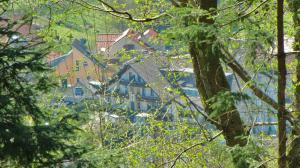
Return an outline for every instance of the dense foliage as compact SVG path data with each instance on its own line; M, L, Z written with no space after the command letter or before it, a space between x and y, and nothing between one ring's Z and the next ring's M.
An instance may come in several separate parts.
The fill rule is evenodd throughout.
M190 1L186 0L157 1L145 0L122 0L104 1L100 0L42 1L37 2L33 1L9 1L1 2L2 12L0 19L0 78L0 167L40 167L44 166L55 167L209 167L275 167L277 159L280 167L299 167L298 161L300 148L299 129L300 92L299 87L300 71L299 58L299 0L289 0L284 5L285 13L277 11L281 3L267 0L238 1L234 0L215 1L203 0ZM189 54L196 78L196 86L201 96L205 121L201 122L188 122L183 120L165 121L158 119L156 110L151 111L151 116L134 123L128 116L134 114L123 108L113 109L110 105L97 100L88 100L72 106L64 106L50 75L51 70L45 63L45 57L49 51L60 51L67 52L73 39L84 37L88 40L88 49L94 49L97 33L114 33L129 27L138 31L153 28L160 31L159 37L170 49L165 53L166 57L171 56ZM255 132L257 126L274 125L278 126L277 122L256 122L255 118L261 115L267 115L275 118L278 113L279 129L279 143L278 137ZM18 31L18 27L32 23L42 26L40 31L25 36ZM241 81L238 90L232 91L225 76L227 72L232 72L237 80ZM279 43L284 38L294 40L293 45L285 45L287 49L294 48L295 52L289 53L276 52L283 49ZM187 108L180 107L181 116L193 116L192 111ZM107 117L108 112L119 116L117 121ZM23 17L15 21L12 16L21 13ZM124 60L131 58L129 52L123 54ZM261 74L267 76L267 82L260 80ZM285 22L281 25L277 16L282 16ZM171 90L174 94L181 94L180 90ZM285 70L281 67L287 67L288 75L285 75ZM238 107L240 103L245 104L242 109ZM280 30L284 30L284 36L280 35ZM269 88L279 88L277 91ZM280 153L275 153L279 147ZM288 60L285 64L285 55Z

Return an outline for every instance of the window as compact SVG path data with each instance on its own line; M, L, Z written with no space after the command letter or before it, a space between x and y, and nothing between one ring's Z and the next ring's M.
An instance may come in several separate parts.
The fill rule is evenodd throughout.
M120 93L123 94L127 94L128 92L127 86L121 85L120 86Z
M76 71L79 71L80 69L80 63L79 65L80 61L78 60L76 60L75 63L76 67Z
M63 79L61 82L63 88L67 88L68 84L68 83L67 79Z
M78 87L76 87L75 90L75 96L83 96L84 93L82 88Z
M76 78L76 81L77 83L80 82L80 78Z
M84 67L87 67L88 66L88 62L86 61L84 61L83 64Z
M91 77L89 76L87 76L87 80L91 80Z
M145 91L146 92L145 90L147 89L143 88L142 89L142 96L145 96L146 95Z
M130 108L132 111L136 111L135 110L134 102L132 101L130 101Z
M151 105L149 104L147 104L147 110L150 110L151 109Z

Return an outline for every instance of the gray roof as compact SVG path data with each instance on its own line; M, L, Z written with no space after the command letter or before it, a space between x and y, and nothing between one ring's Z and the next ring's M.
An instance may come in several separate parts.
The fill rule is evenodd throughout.
M144 59L139 62L136 62L128 65L136 72L156 93L162 100L163 101L167 101L172 97L173 97L171 93L167 90L172 87L168 81L165 78L161 72L160 69L169 67L169 65L167 61L167 58L163 56L148 56L148 57Z
M170 90L173 86L163 73L165 69L173 69L175 65L176 66L180 67L181 66L178 62L170 61L167 57L158 55L159 56L153 55L144 56L144 58L142 59L135 58L126 62L120 70L113 78L113 79L104 84L104 85L103 89L108 88L110 88L108 86L112 85L117 82L126 71L130 68L134 70L145 82L148 86L152 88L157 95L159 96L162 101L163 102L167 102L177 96L179 96L174 93L171 93ZM106 90L101 90L104 91Z

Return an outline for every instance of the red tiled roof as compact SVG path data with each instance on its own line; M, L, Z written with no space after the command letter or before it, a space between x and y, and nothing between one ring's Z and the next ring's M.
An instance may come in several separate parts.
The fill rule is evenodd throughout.
M127 37L131 39L133 41L140 44L143 47L147 49L148 49L148 47L144 42L140 40L141 36L142 35L138 33L131 29L128 29L123 32L124 33L118 34L101 34L97 35L97 49L99 52L103 48L107 49L115 43L122 39L122 38ZM149 29L143 33L143 37L144 36L148 38L154 38L158 36L158 33L153 29Z
M134 41L135 42L139 42L139 38L138 40L139 34L135 32L135 31L131 29L128 29L126 30L114 41L117 42L122 39L122 38L127 37Z
M121 34L98 34L97 37L97 49L100 50L102 48L107 48L112 45L115 41Z
M29 22L24 23L23 21L22 23L23 16L16 15L11 18L13 19L9 18L1 18L0 21L0 27L2 27L3 28L8 26L8 22L10 21L15 22L13 27L12 30L17 32L24 36L26 36L30 35L32 31L38 30L40 27L37 25L33 24Z

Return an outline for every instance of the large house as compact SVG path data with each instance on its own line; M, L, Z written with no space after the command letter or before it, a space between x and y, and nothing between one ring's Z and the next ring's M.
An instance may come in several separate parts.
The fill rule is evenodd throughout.
M60 92L63 93L64 100L69 103L79 102L80 100L88 98L89 99L95 98L95 89L88 83L99 83L103 82L112 75L109 68L104 64L103 64L95 58L93 56L89 51L85 45L86 41L83 39L79 40L75 39L72 44L72 49L68 53L63 55L59 55L53 52L49 54L47 62L54 70L55 75L61 80L61 85Z
M51 67L55 68L55 74L61 78L61 83L63 87L72 86L76 85L79 81L96 81L103 82L107 76L106 65L101 63L95 58L91 54L88 50L85 45L85 39L77 40L77 39L73 42L71 51L66 54L59 56L52 58L54 59L49 59L48 62ZM50 55L51 58L54 56Z
M183 113L187 110L198 111L202 110L200 98L194 83L193 73L190 67L186 68L180 67L184 65L183 60L173 60L171 61L167 58L163 56L146 56L145 58L139 59L135 58L125 63L121 69L115 77L102 86L101 96L104 100L117 108L122 104L130 111L134 113L140 113L135 116L145 115L145 113L150 114L155 111L160 119L172 119L170 120L185 119L192 120L192 116ZM184 73L186 74L182 77L175 79L175 76L168 76L171 74L175 74ZM195 116L197 121L204 119L200 116ZM179 84L180 88L179 90L177 84ZM182 93L178 94L178 92Z

